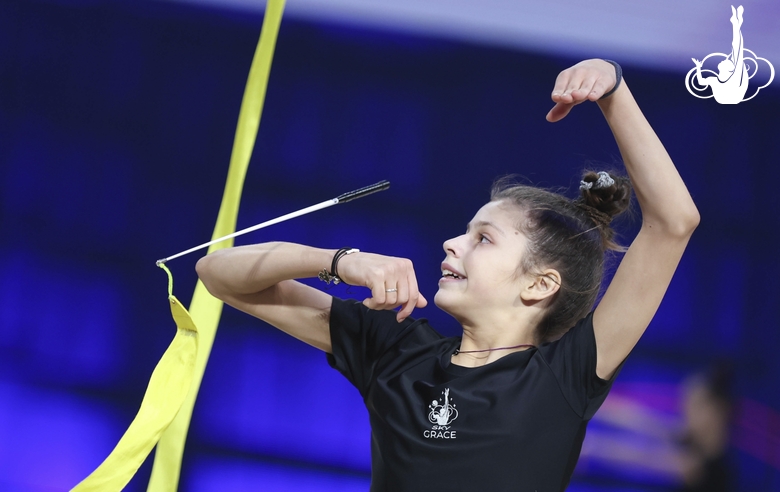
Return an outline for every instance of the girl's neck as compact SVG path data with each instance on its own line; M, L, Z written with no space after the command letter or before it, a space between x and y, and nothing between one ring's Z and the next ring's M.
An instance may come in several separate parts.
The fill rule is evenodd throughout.
M495 361L505 356L515 352L527 350L536 346L532 331L528 329L506 330L494 330L478 329L464 325L462 338L460 346L453 355L451 360L454 364L467 367L478 367Z

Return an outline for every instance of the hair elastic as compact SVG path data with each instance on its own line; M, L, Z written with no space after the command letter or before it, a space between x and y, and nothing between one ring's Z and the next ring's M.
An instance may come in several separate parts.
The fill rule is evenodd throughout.
M600 100L606 98L612 95L618 88L622 80L622 69L620 65L616 62L611 60L603 59L614 66L616 74L616 80L615 84L612 89L607 92L598 99Z
M613 186L615 183L614 179L605 171L601 171L597 173L598 177L597 181L593 182L588 182L581 180L579 190L586 190L607 188Z

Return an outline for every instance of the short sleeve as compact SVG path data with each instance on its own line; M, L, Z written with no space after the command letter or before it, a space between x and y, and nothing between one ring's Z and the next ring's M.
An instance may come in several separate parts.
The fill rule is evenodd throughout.
M334 297L332 303L330 315L330 329L332 353L327 354L328 363L344 375L360 392L364 397L372 379L374 370L379 359L402 335L415 320L408 318L399 324L396 319L396 312L388 310L370 310L361 303L353 299L344 300Z
M591 313L581 320L559 340L542 346L539 350L545 361L554 374L565 397L575 411L585 420L591 419L606 398L618 373L622 370L623 362L608 381L598 377L596 373L597 356L596 345Z

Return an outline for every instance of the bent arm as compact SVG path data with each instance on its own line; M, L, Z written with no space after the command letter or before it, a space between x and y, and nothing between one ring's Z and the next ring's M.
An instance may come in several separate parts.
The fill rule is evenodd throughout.
M327 352L331 351L329 324L332 297L322 292L292 279L314 277L324 268L329 268L335 251L308 247L296 244L277 242L238 247L219 250L200 259L196 266L197 273L211 294L238 309L256 317L313 346Z
M610 377L636 344L655 314L666 291L690 237L699 222L699 214L687 189L667 152L640 110L625 82L612 96L598 102L617 142L642 212L642 225L639 233L627 251L610 285L594 313L593 322L597 348L597 376L606 379Z
M699 85L703 87L710 85L709 81L710 77L706 78L702 77L701 69L701 65L697 64L696 69L696 78Z

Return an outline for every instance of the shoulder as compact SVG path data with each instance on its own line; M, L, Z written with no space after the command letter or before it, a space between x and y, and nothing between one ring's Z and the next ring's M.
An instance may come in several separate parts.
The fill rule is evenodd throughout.
M592 311L578 321L558 339L543 343L539 348L539 353L544 355L573 347L587 347L591 344L595 354L595 336L593 326L593 313Z
M586 419L590 419L603 402L623 364L623 360L609 379L601 379L597 373L597 350L596 339L593 326L593 311L579 321L566 333L558 340L544 345L539 348L539 354L555 377L561 390L574 409Z

